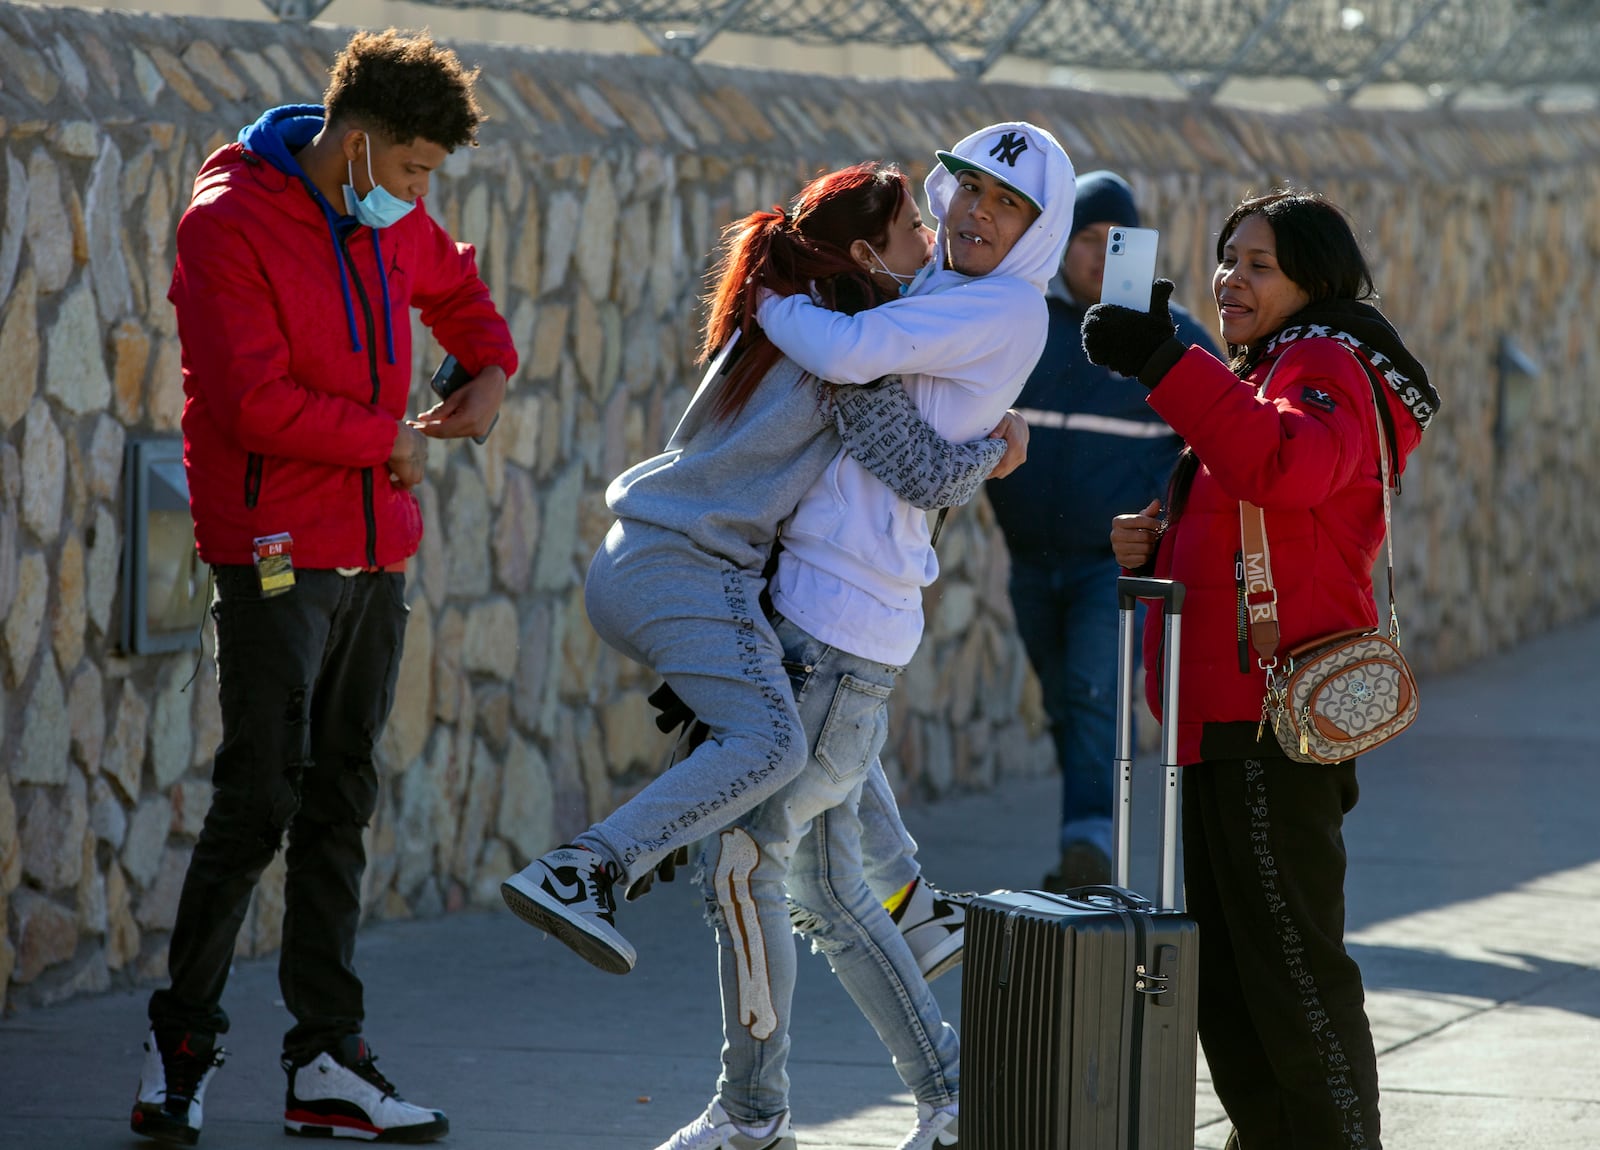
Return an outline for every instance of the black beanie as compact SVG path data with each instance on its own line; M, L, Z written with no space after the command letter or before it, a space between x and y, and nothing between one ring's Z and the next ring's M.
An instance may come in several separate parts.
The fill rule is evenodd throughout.
M1131 187L1122 177L1108 170L1096 170L1079 176L1077 180L1074 213L1071 228L1072 235L1096 223L1108 223L1134 227L1139 226L1139 218Z

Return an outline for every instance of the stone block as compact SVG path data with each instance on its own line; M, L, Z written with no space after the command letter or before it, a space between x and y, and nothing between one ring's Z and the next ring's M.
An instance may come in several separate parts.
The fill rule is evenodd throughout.
M192 669L192 664L173 660L163 676L160 692L156 697L153 716L150 726L150 750L156 788L164 790L189 771L192 759L191 702L183 687Z
M24 421L21 458L23 470L22 513L24 522L40 541L54 542L60 531L66 472L65 440L51 415L48 403L42 398L36 398L30 406Z
M192 768L208 767L221 742L223 730L218 686L214 661L207 657L202 659L194 681L189 690L193 697L193 711Z
M217 48L207 40L195 40L181 56L182 63L193 73L204 79L228 101L241 101L249 92L247 84L230 68Z
M19 890L12 895L12 912L16 923L17 957L12 979L15 983L26 984L33 982L41 973L72 958L77 949L78 927L76 914L54 901L29 890Z
M82 876L84 838L88 828L87 785L81 773L73 768L64 786L23 788L18 796L23 872L44 891L55 892L75 887Z
M498 908L504 905L500 889L501 882L517 869L508 846L502 840L494 839L484 845L481 858L477 863L469 889L469 898L472 905L479 908Z
M462 666L462 650L466 625L465 617L460 610L452 606L446 609L440 617L434 643L433 674L434 678L433 695L435 717L442 722L454 722L459 714L464 682Z
M107 933L109 925L106 878L93 868L92 845L91 854L81 875L78 887L78 913L80 933L93 936L102 936Z
M453 488L448 501L446 558L449 565L449 591L464 598L486 595L490 588L489 509L485 485L476 468L464 463L451 468Z
M553 822L553 791L548 764L536 746L528 743L513 732L505 755L498 816L496 822L497 834L513 848L515 865L521 866L556 846Z
M0 899L16 888L21 881L23 853L19 832L18 816L11 783L4 775L0 775Z
M571 191L563 189L550 196L544 221L543 266L540 282L540 294L548 293L563 285L577 242L582 206L578 198Z
M0 298L5 304L0 310L0 362L8 366L0 374L0 427L11 427L21 421L34 400L38 386L41 345L38 326L37 286L32 267L24 269L13 293Z
M585 194L575 253L579 279L590 296L597 301L610 298L618 235L619 204L610 164L601 161L591 168Z
M74 529L66 534L56 561L56 595L52 623L52 638L57 664L70 673L83 658L85 628L87 620L85 554L81 539Z
M86 460L88 492L98 499L112 500L119 494L122 476L126 435L122 425L108 414L101 414L95 421L94 430Z
M210 783L197 780L185 780L173 786L170 793L173 832L193 838L197 838L202 828L214 795L214 788Z
M471 883L476 876L476 862L482 850L485 837L495 817L502 786L501 764L482 740L474 742L470 768L470 779L458 805L459 813L450 858L442 861L444 869L462 883Z
M58 400L69 411L78 415L105 410L110 404L112 396L111 380L106 369L103 348L104 335L93 294L87 283L80 281L64 298L48 334L44 379L46 392Z
M117 595L117 578L118 564L122 558L122 548L115 518L105 507L95 507L94 522L82 538L88 545L88 596L86 603L91 623L102 636L110 630L110 606Z
M28 182L26 169L8 148L5 155L6 185L3 213L0 217L0 300L10 300L27 227L28 195Z
M26 239L40 294L53 294L66 286L73 267L72 229L66 208L66 200L57 163L42 146L30 153L27 172L28 208Z
M162 864L162 858L173 823L171 803L165 795L150 795L139 803L132 816L120 856L122 866L132 880L141 888L148 888L155 879Z
M174 925L184 880L192 853L189 848L169 848L163 851L156 875L136 904L135 922L146 931L170 931Z
M533 586L536 591L559 591L574 585L579 579L576 563L578 517L583 487L583 469L574 465L558 476L547 493L544 505L544 528L540 536L533 571Z
M149 722L149 708L136 686L124 681L101 765L103 772L117 784L126 800L137 800L140 795L140 781L145 757L146 739Z
M90 784L88 796L89 808L89 828L97 840L107 843L114 851L119 851L125 840L128 827L128 818L124 807L106 778L100 775Z
M414 897L419 887L435 870L442 809L446 806L445 791L445 775L451 755L451 741L442 732L433 740L428 754L415 760L397 781L399 807L396 831L396 864L395 889L409 899Z
M144 385L150 358L151 344L149 335L137 321L131 318L124 318L112 328L108 338L113 360L112 374L114 398L114 410L119 420L128 425L135 425L142 421L144 410Z
M416 595L412 601L404 638L404 649L394 700L381 740L383 758L395 772L403 770L422 752L433 724L434 708L432 695L434 656L432 612L425 597Z
M484 683L474 688L474 706L477 718L477 730L495 750L503 750L511 725L511 692L505 683Z
M535 493L531 477L518 467L506 468L506 495L496 519L492 547L498 581L509 593L520 594L525 590L531 572L534 543L541 533L540 505Z
M113 970L120 970L139 954L141 933L132 913L130 893L123 870L113 861L106 871L107 931L105 946L107 966Z
M64 695L54 659L47 654L41 660L28 703L23 713L22 736L16 745L11 758L11 774L14 781L57 784L67 781L70 770L69 759L71 736Z
M472 607L467 615L462 645L461 662L468 672L486 672L509 681L516 670L518 634L518 622L515 608L508 599L498 597Z

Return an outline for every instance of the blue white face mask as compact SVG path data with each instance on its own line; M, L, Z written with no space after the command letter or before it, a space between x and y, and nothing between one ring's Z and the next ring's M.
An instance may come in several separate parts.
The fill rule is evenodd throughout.
M370 137L363 131L367 143L366 160L368 174L372 189L365 197L358 196L353 186L353 163L347 160L347 174L349 182L342 187L347 214L353 215L362 224L374 229L386 228L404 218L415 206L415 201L406 201L391 193L374 179L370 161Z
M931 258L913 275L905 275L891 271L869 242L863 240L880 270L894 280L899 285L898 292L902 297L911 294L922 281L935 270L935 261Z

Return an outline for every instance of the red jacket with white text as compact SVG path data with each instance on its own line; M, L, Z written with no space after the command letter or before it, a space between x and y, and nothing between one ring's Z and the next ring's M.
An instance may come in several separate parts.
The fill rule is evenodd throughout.
M383 567L405 560L417 550L422 530L420 506L412 493L391 483L387 463L413 387L411 307L470 371L498 364L511 378L518 363L508 329L477 273L473 247L453 241L419 203L403 219L378 233L336 210L306 180L293 156L323 125L320 106L274 108L205 161L177 231L177 261L168 297L176 309L186 398L182 420L191 505L200 557L212 564L250 564L254 538L288 532L296 568Z
M1357 347L1376 368L1395 431L1397 454L1390 467L1398 475L1438 402L1424 372L1381 316L1379 322L1286 326L1244 380L1204 349L1190 348L1151 391L1149 404L1192 448L1201 463L1178 517L1162 535L1152 574L1186 585L1179 690L1179 762L1251 756L1265 692L1265 674L1258 666L1244 617L1239 500L1246 499L1264 509L1281 630L1280 654L1318 636L1377 624L1371 575L1383 541L1383 516L1374 392L1367 373L1340 339ZM1162 618L1158 607L1149 611L1144 648L1149 704L1159 715ZM1259 753L1278 755L1269 724Z

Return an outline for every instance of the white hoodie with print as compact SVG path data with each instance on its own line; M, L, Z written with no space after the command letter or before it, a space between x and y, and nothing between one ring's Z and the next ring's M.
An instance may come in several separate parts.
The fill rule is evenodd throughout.
M817 307L804 295L767 298L757 318L771 341L810 373L839 383L862 383L897 373L928 422L945 438L958 443L988 435L1019 394L1045 346L1049 321L1043 292L1058 269L1070 232L1076 180L1069 157L1049 133L1031 124L1014 122L981 128L952 149L955 156L981 160L996 135L1023 135L1044 159L1040 215L987 276L969 277L944 267L923 278L907 296L850 316ZM922 590L939 575L927 518L841 451L801 501L783 531L783 550L771 591L775 607L815 638L853 654L891 665L904 665L916 651L923 629ZM934 258L942 260L949 230L961 222L944 219L958 178L937 163L924 184L931 216L939 221Z

